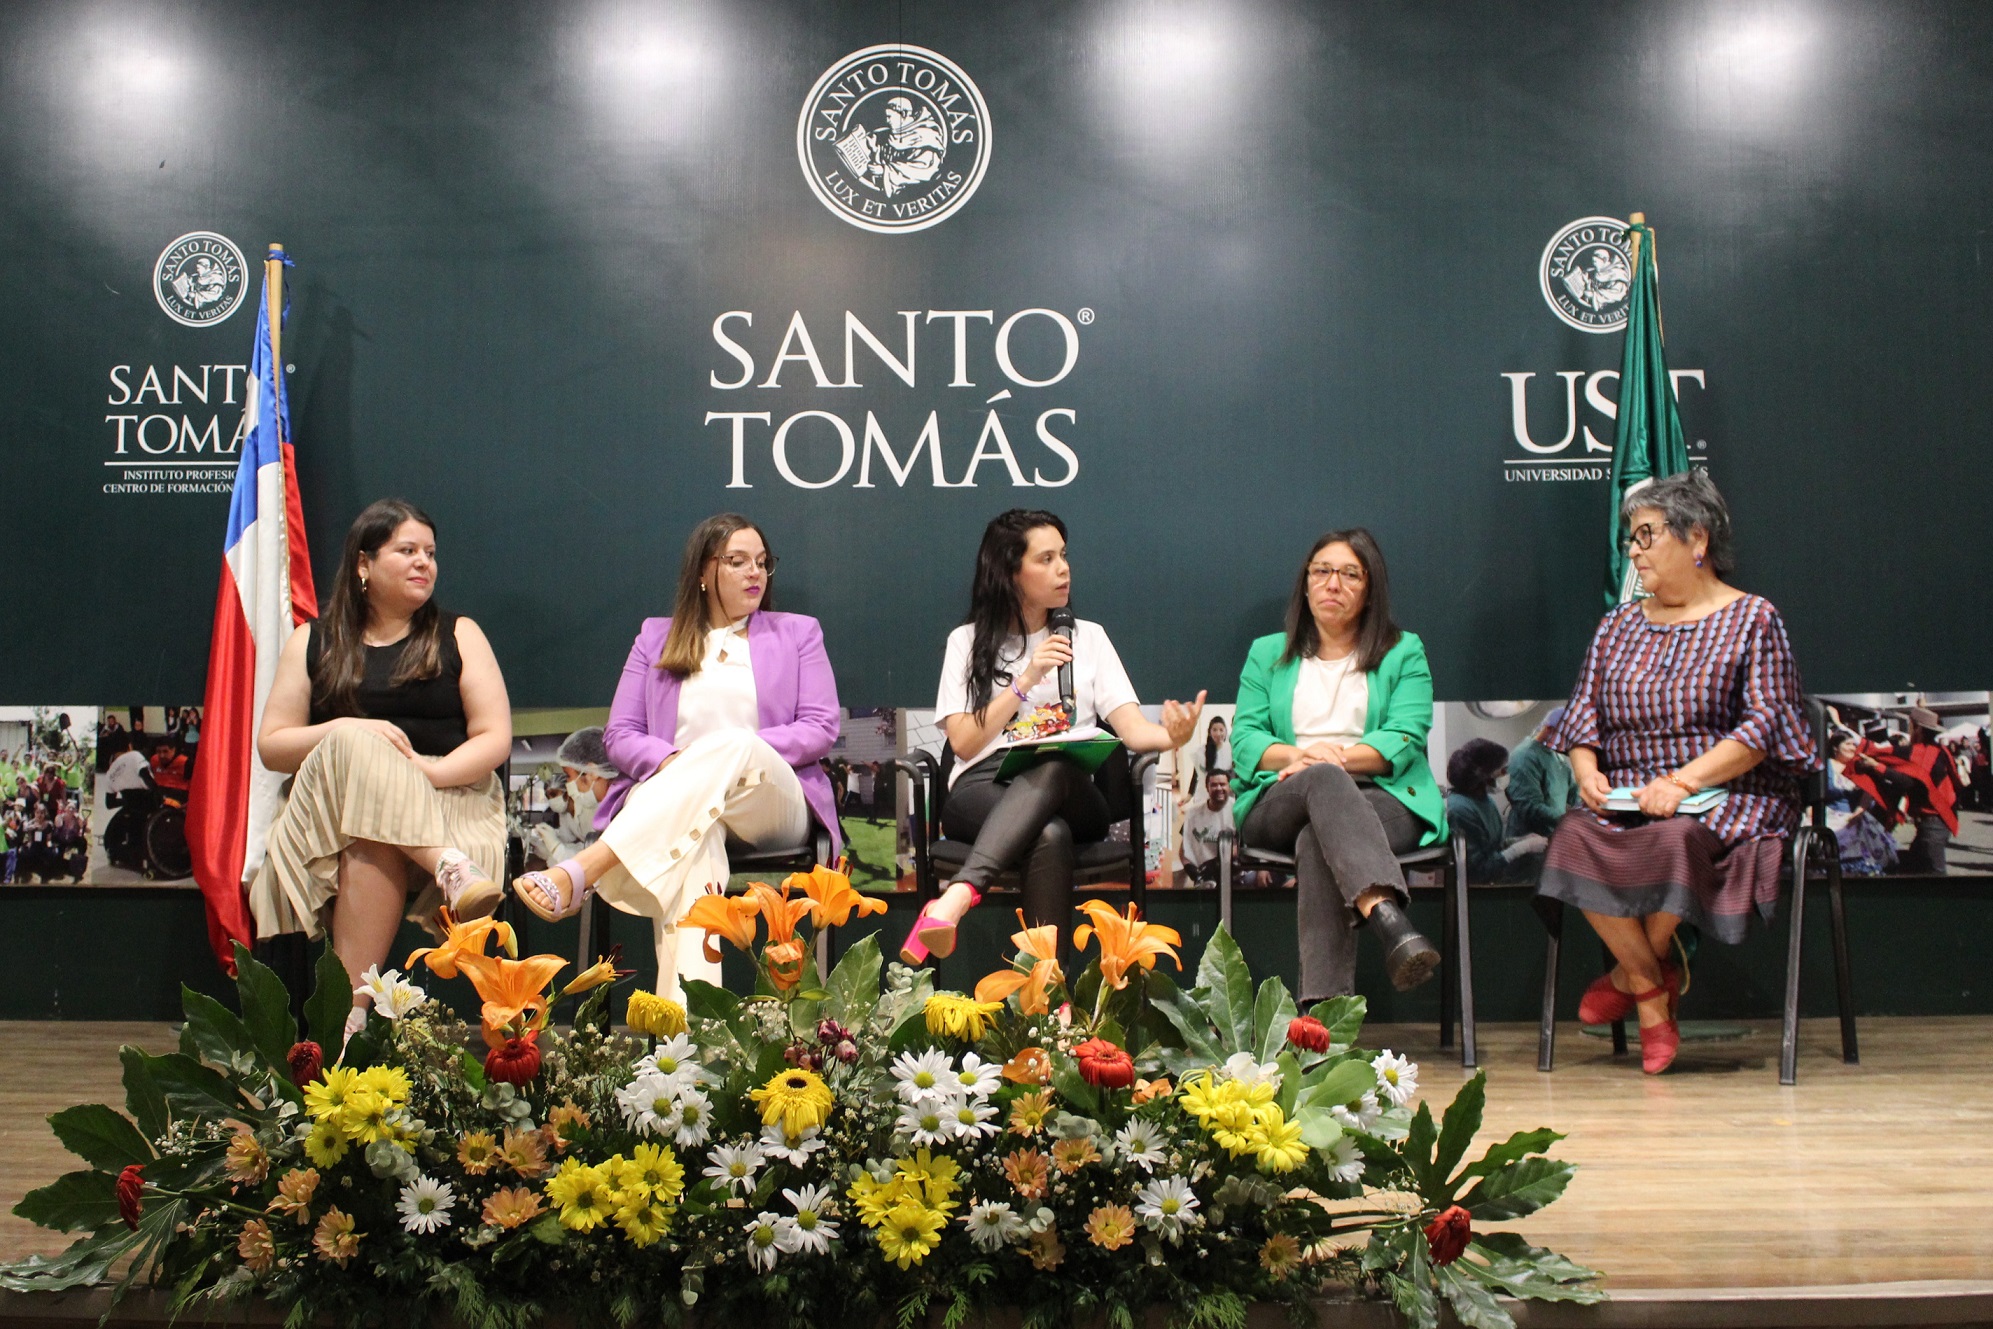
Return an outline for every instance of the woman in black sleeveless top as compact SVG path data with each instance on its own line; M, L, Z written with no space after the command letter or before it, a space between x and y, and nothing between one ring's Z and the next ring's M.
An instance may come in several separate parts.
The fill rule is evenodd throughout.
M297 628L283 648L265 710L257 751L270 771L293 775L282 810L270 826L264 859L249 900L259 936L301 931L315 938L329 923L333 947L357 986L384 964L402 916L429 925L439 903L463 917L488 915L499 903L505 844L503 797L495 771L506 759L511 743L510 711L502 677L485 636L470 619L442 612L432 600L436 569L433 521L401 500L381 500L363 511L348 534L341 566L324 619ZM370 997L358 995L349 1031L362 1023Z

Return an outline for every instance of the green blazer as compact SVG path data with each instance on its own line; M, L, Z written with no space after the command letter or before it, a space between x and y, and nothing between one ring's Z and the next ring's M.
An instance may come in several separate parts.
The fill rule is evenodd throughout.
M1421 846L1441 845L1449 839L1444 798L1427 762L1426 746L1433 718L1433 684L1422 641L1407 631L1366 678L1368 689L1366 731L1359 741L1379 752L1390 768L1372 778L1377 786L1399 799L1426 828ZM1235 818L1240 826L1259 797L1277 781L1277 772L1257 769L1264 751L1274 743L1295 744L1292 710L1300 660L1279 663L1286 644L1285 633L1273 633L1254 641L1241 673L1230 740L1234 762Z

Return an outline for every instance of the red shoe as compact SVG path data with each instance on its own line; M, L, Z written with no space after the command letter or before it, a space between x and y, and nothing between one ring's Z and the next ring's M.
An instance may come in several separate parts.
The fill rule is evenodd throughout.
M1631 999L1636 1003L1667 997L1670 1002L1670 1017L1657 1025L1639 1027L1643 1073L1650 1075L1657 1075L1667 1070L1675 1060L1679 1050L1681 1039L1679 1025L1673 1014L1674 990L1672 984L1635 995Z
M958 924L930 917L929 911L939 903L938 899L926 903L922 908L900 950L901 961L912 968L926 963L929 958L949 958L955 949ZM980 903L981 893L971 888L970 909Z
M1577 1011L1580 1024L1603 1025L1622 1021L1634 1015L1637 1001L1633 995L1613 986L1611 971L1590 983L1582 996ZM1678 994L1678 975L1674 969L1664 963L1662 970L1664 985L1671 998L1671 1013Z

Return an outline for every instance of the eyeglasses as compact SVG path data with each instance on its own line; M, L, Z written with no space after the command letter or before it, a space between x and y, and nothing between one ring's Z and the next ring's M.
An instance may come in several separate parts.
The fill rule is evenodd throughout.
M1360 587L1366 579L1362 567L1354 565L1339 567L1323 564L1310 564L1306 570L1307 579L1314 583L1324 583L1334 579L1349 587Z
M1629 533L1624 542L1630 547L1642 551L1650 550L1656 538L1668 528L1664 526L1658 527L1651 523L1646 523Z
M772 554L767 554L758 558L751 558L744 554L735 553L719 556L716 561L737 574L745 574L750 567L766 575L772 575L777 565L777 557Z

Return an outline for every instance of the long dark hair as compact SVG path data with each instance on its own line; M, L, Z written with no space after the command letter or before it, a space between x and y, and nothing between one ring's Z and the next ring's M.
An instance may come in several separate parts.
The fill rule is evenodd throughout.
M1387 568L1380 548L1369 530L1360 527L1328 532L1316 538L1296 575L1285 616L1286 647L1280 663L1313 657L1320 646L1319 634L1308 600L1308 567L1323 548L1335 543L1345 543L1353 550L1364 569L1366 596L1356 629L1356 668L1363 672L1374 671L1403 635L1390 612Z
M670 627L657 662L657 668L684 678L698 671L704 658L706 632L714 625L708 622L708 605L701 574L706 564L720 555L733 535L742 530L753 530L767 547L766 535L753 521L737 513L721 513L703 520L691 533L685 545ZM772 577L757 607L772 608L773 590Z
M435 534L436 525L429 515L404 499L392 498L375 501L360 513L348 531L328 606L318 622L322 644L319 670L313 685L314 708L333 717L357 714L357 691L366 670L364 637L369 611L358 572L362 556L373 558L405 521L419 522ZM441 628L442 616L433 594L412 616L406 645L390 680L391 686L439 676L442 670Z
M1046 526L1057 530L1062 540L1069 537L1062 519L1045 510L1011 509L992 519L986 527L977 554L969 611L963 622L973 625L968 682L969 697L979 724L995 691L999 648L1005 637L1023 632L1021 608L1015 581L1027 550L1030 531Z

